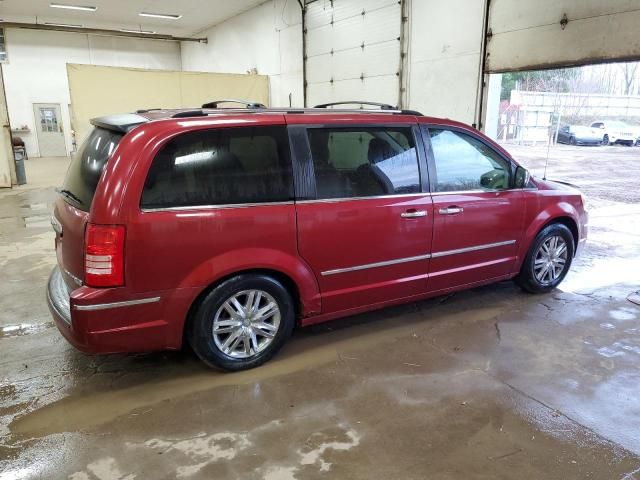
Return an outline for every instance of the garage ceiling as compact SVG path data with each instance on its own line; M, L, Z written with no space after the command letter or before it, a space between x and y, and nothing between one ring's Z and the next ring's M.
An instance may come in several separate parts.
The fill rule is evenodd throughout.
M178 36L190 36L249 9L263 2L265 0L145 0L53 0L0 0L0 19L9 22L74 24L89 28L126 29L153 31L157 33ZM98 7L93 12L79 10L52 8L49 3ZM140 12L182 15L179 19L163 19L138 16Z

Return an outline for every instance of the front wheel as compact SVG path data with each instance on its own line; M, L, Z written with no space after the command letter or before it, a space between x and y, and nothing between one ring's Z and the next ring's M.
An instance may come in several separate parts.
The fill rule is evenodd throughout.
M545 293L557 287L562 281L568 272L573 258L575 246L572 233L565 225L556 223L548 226L539 232L526 256L516 281L523 290L532 293Z
M608 135L604 135L602 142L602 145L606 146L609 145L609 137Z
M224 281L205 296L199 305L190 321L187 333L189 342L194 351L207 365L231 371L245 370L261 365L275 355L292 333L295 321L295 309L291 295L281 283L269 276L257 274L243 274Z
M573 146L577 145L577 143L576 138L572 136L569 140L569 144Z

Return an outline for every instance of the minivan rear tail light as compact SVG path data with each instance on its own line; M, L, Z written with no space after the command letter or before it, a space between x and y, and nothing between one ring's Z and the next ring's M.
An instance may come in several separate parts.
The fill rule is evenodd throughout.
M85 284L94 287L115 287L124 285L124 257L125 227L121 225L98 225L89 223L86 228L85 235Z

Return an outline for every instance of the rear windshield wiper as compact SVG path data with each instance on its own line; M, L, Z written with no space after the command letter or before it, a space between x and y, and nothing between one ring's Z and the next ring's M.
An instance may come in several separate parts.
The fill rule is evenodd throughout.
M66 189L61 189L57 188L56 190L57 192L66 196L70 198L79 204L83 205L83 201L71 191Z

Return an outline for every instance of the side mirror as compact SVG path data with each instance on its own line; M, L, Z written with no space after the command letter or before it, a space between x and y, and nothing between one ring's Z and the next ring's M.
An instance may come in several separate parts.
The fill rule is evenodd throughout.
M517 188L525 188L528 186L530 179L530 174L528 170L521 166L518 166L516 170L515 176L514 187Z

